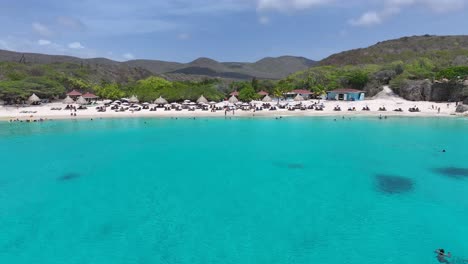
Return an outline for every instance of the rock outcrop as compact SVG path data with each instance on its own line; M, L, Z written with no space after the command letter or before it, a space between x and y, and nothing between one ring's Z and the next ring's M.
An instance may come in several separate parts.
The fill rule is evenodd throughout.
M372 97L376 95L380 92L382 91L382 86L383 84L377 80L373 79L369 81L363 89L366 93L366 97Z
M459 102L464 100L467 86L460 82L453 81L439 82L432 83L431 81L427 80L407 80L403 86L399 89L398 94L405 99L412 101L424 101L447 102Z
M462 101L464 97L463 92L465 87L462 83L456 82L450 82L446 83L433 83L430 97L430 101L446 101L451 102Z
M404 83L404 84L399 90L399 95L405 99L407 100L414 101L429 101L431 96L432 84L429 80L409 80Z
M389 85L389 82L398 74L393 70L382 70L373 74L370 78L370 79L366 85L363 89L366 93L366 97L372 97L376 95L380 92L382 91L382 86Z
M458 113L463 113L468 112L468 105L463 105L461 104L457 106L456 111Z

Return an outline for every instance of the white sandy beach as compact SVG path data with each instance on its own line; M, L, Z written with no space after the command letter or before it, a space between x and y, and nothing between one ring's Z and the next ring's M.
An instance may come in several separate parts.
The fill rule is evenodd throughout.
M264 111L249 111L237 110L233 113L232 111L228 112L227 116L253 117L278 116L378 116L400 116L423 117L438 116L442 117L459 116L464 116L455 113L456 107L456 103L439 103L423 101L414 102L402 99L392 94L390 90L385 90L373 98L362 101L351 102L341 101L321 101L325 107L323 111L309 110L300 110L290 111L286 109L279 109L276 111L262 110ZM224 117L226 111L222 110L214 112L198 109L195 111L189 111L185 109L181 111L164 111L164 109L159 109L153 113L148 110L143 110L133 113L129 111L123 112L116 112L109 109L105 112L98 112L96 107L104 105L100 102L96 105L90 106L85 110L78 110L76 117L71 115L69 110L63 110L66 105L61 102L55 102L38 106L17 107L15 106L0 106L0 120L5 121L17 119L23 120L44 119L65 119L88 118L120 118L143 117L179 117L183 118L196 117ZM416 106L421 111L413 113L408 111L408 109ZM361 111L364 106L369 106L370 111ZM378 111L380 107L384 107L388 110L386 112ZM335 106L340 106L342 111L334 111ZM396 112L392 110L401 108L404 112ZM348 108L356 108L356 111L348 111ZM37 112L35 113L21 113L21 111ZM62 108L62 110L51 110L51 108ZM312 100L314 103L318 100ZM274 101L272 105L277 104ZM437 111L440 107L440 113Z

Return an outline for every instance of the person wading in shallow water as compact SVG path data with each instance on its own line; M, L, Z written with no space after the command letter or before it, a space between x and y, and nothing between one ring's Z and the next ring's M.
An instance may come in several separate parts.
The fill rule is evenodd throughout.
M451 254L449 251L446 255L444 249L439 249L435 250L437 260L441 263L450 263L447 259L447 258L451 258Z
M463 263L468 263L468 259L454 258L453 259L451 254L449 251L446 255L444 249L438 249L434 251L437 254L436 257L439 263L445 263L449 264L450 263L454 264ZM450 262L447 258L452 258L452 259Z

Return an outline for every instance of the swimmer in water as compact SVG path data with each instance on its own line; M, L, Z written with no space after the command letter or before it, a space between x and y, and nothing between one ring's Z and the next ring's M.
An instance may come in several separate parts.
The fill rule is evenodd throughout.
M451 258L451 254L449 251L446 255L444 249L438 249L434 251L437 255L436 257L439 262L442 263L450 263L447 259L447 258Z

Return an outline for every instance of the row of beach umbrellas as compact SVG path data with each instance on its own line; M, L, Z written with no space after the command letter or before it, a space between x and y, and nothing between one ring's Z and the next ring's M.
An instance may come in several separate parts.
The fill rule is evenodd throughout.
M82 104L86 104L88 103L86 99L82 96L78 97L77 101L73 100L70 96L67 96L63 101L64 104L71 104L76 103L82 105ZM33 94L28 98L28 103L33 103L41 101L41 100L37 95ZM163 105L168 104L168 101L160 96L160 97L155 100L154 103L159 105ZM199 104L207 104L210 102L202 95L196 102ZM129 103L139 103L137 96L133 95L133 96L128 99L127 99ZM239 101L234 95L229 98L228 102L232 104L235 104L239 102ZM262 100L262 102L272 102L272 98L270 96L266 95ZM294 99L294 101L302 101L306 100L300 95L297 95ZM105 100L108 102L111 100Z

